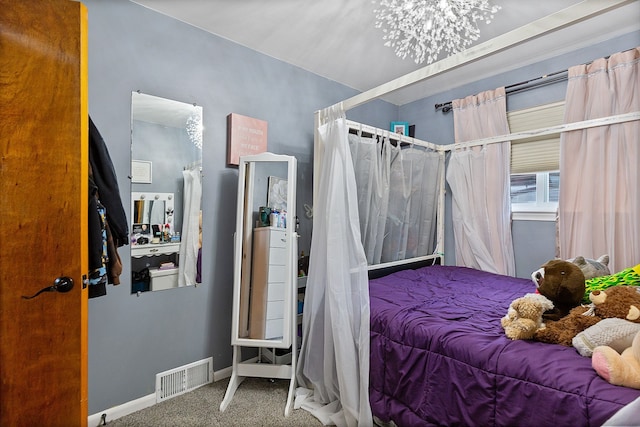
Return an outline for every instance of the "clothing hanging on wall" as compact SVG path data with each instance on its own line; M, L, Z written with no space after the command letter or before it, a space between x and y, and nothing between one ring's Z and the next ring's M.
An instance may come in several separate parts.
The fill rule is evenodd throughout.
M112 231L115 244L118 247L129 244L128 232L129 228L124 208L122 203L116 173L105 142L97 128L89 116L89 161L93 169L94 179L100 195L100 199L106 210L108 224Z
M88 259L89 265L88 282L89 286L88 291L90 298L106 295L107 272L108 256L107 246L106 215L104 207L100 202L98 196L98 189L93 179L91 165L89 165L89 194L88 237L89 244L88 251Z
M89 217L88 221L89 261L89 298L106 295L106 284L111 283L117 286L120 282L120 275L122 271L122 263L116 248L128 244L128 225L125 212L123 208L115 172L106 144L95 125L89 116Z

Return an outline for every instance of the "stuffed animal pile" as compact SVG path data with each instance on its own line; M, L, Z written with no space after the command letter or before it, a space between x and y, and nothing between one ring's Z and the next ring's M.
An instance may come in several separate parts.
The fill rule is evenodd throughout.
M536 332L534 339L542 342L559 344L571 347L574 338L577 334L607 318L618 318L640 324L640 294L637 287L627 286L616 286L605 290L592 292L589 297L593 304L591 307L579 306L572 309L569 314L557 321L547 323L545 328Z
M590 260L580 256L570 260L551 260L531 275L539 294L528 294L511 302L507 315L500 320L507 337L514 340L528 339L574 347L581 355L592 358L592 366L601 377L613 384L640 389L640 264L612 275L608 271L609 256L604 255L596 260Z

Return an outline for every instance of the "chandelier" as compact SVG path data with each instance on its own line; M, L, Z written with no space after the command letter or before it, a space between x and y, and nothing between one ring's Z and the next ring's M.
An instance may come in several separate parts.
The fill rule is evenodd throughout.
M375 28L382 28L384 33L385 46L394 48L396 55L404 59L410 55L418 65L426 60L427 64L434 62L442 51L452 54L462 51L479 38L480 33L477 23L484 20L488 24L501 6L491 5L488 0L379 0L380 8L373 11L376 17Z
M202 130L203 132L202 119L201 114L194 112L188 118L186 124L186 130L191 141L197 148L202 149Z

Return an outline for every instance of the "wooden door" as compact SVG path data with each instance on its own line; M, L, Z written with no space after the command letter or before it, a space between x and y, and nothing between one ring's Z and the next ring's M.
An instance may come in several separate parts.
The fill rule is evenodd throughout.
M87 424L87 292L82 285L82 275L87 272L88 148L87 65L87 12L82 4L68 0L0 0L0 359L0 426L83 426ZM32 299L22 299L52 285L59 276L69 276L76 284L67 293L45 292Z

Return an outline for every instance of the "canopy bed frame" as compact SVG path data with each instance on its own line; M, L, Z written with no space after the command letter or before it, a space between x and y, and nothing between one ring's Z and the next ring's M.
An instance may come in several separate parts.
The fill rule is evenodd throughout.
M434 253L422 257L369 266L370 320L370 402L373 416L382 422L393 421L399 425L445 424L458 425L600 425L625 406L640 397L640 391L611 385L596 374L589 361L572 348L529 341L510 341L499 324L512 300L535 290L534 282L461 267L444 266L444 169L442 169L437 211L437 237ZM438 145L347 120L349 129L389 137L398 143L420 145L443 154L456 148L488 144L636 120L640 120L640 112L625 114L456 144ZM434 266L416 268L416 262ZM316 154L323 148L316 144ZM395 273L384 276L389 270Z
M374 417L381 421L407 425L600 425L620 409L640 397L640 391L611 385L596 374L589 361L572 348L527 341L510 341L499 324L512 300L536 289L531 281L460 267L436 265L414 269L414 261L444 264L444 174L443 170L437 210L437 237L433 253L420 258L369 266L370 279L370 366L369 400ZM585 2L551 15L482 44L350 98L315 114L314 175L321 171L324 149L317 130L336 107L344 112L368 102L473 61L481 59L626 3L622 1L612 1L604 5L600 2ZM353 122L346 121L349 129L396 139L398 143L424 146L443 155L459 148L476 146L639 120L640 111L625 114L482 139L459 144L439 145ZM389 267L397 269L404 265L408 269L381 277L380 272ZM314 176L314 211L318 209L318 176Z

